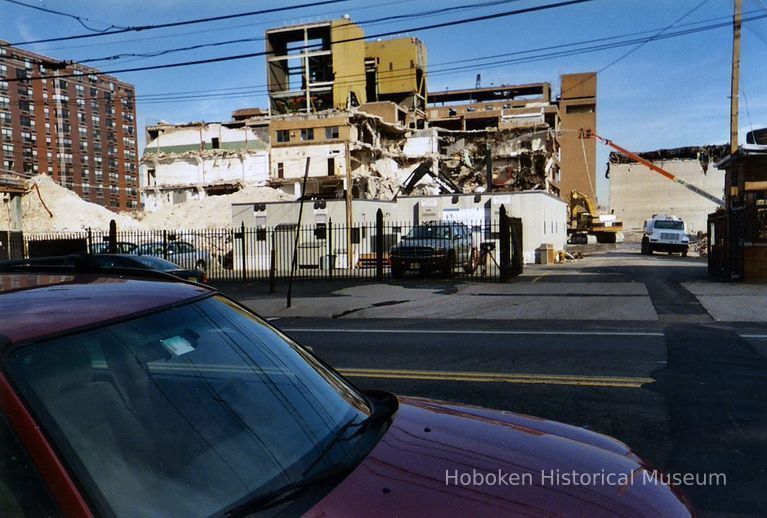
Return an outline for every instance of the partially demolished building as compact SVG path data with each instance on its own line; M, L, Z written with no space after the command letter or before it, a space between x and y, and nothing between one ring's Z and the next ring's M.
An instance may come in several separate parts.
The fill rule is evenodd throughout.
M559 117L557 106L552 101L549 83L471 89L429 93L428 124L440 133L440 152L445 170L465 192L543 190L556 195L560 194L559 142L557 136Z
M209 195L226 194L236 191L248 184L266 185L268 174L269 148L268 143L268 116L249 114L248 123L244 122L242 114L235 113L235 119L228 123L192 123L177 125L160 123L146 128L146 146L140 162L141 199L145 210L152 212L166 205L175 204L194 199L203 199Z
M645 222L654 214L676 215L683 219L691 233L707 231L707 215L718 208L717 204L704 197L649 170L619 153L612 152L609 159L610 209L622 222L626 231L641 231ZM708 145L656 150L637 154L642 158L649 160L688 183L718 198L724 198L725 176L713 169L713 164L729 154L729 145Z
M563 85L570 85L567 96L555 100L549 83L498 86L428 93L426 85L427 52L424 43L413 37L365 42L363 29L347 18L275 28L266 31L266 68L269 99L268 112L240 110L231 122L214 126L239 133L236 154L259 166L239 165L246 173L239 177L212 174L205 154L223 153L214 148L210 132L194 125L169 128L162 125L148 129L146 151L142 161L144 202L147 209L185 197L212 194L214 188L228 188L238 181L264 183L293 196L314 199L345 199L349 215L353 199L388 200L407 195L433 195L538 190L564 198L569 194L567 177L581 177L577 184L595 184L594 152L568 149L571 156L566 156L561 129L566 124L580 124L595 132L596 80L594 74L562 76ZM182 144L191 148L169 149L171 135L190 137ZM187 185L173 171L185 164L188 168Z

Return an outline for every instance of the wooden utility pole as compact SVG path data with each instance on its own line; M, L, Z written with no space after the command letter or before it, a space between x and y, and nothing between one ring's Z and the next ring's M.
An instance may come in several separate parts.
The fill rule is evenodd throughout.
M347 141L345 145L346 186L345 198L346 218L346 235L347 269L352 269L352 259L353 255L352 250L353 245L352 242L353 204L353 177L351 169L351 158L349 141Z
M735 154L738 149L738 110L739 88L740 62L740 48L742 17L742 0L734 0L733 35L732 69L731 86L731 110L730 133L731 154Z

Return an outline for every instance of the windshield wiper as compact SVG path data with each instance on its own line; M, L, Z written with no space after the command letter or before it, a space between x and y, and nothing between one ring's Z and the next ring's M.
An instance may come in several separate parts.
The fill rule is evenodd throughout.
M264 494L226 511L223 516L228 517L235 517L242 516L279 505L296 498L300 495L303 490L320 483L340 477L348 472L351 468L345 465L337 468L322 472L312 477L300 480Z
M243 516L287 502L296 498L305 490L316 485L345 475L357 466L353 464L346 463L318 473L311 477L294 482L245 502L230 509L223 514L227 517ZM386 392L384 391L366 391L374 411L367 417L359 422L355 422L356 417L349 420L336 431L333 437L304 472L303 476L310 472L330 450L338 444L349 440L360 435L373 423L387 419L393 415L398 408L398 402L395 395ZM345 437L346 431L352 428L358 428L352 435Z
M333 438L323 449L311 464L303 472L304 477L319 463L321 459L339 443L348 441L358 436L365 431L370 424L387 419L393 415L398 408L398 402L396 398L393 394L382 391L366 391L373 410L370 415L361 421L354 423L355 418L352 418L336 431ZM347 437L344 436L346 431L351 428L359 428L355 433Z

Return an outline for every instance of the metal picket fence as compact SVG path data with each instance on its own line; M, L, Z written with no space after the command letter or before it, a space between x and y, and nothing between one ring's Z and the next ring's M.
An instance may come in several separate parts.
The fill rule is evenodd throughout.
M24 234L24 253L26 258L82 252L143 254L159 256L187 268L204 269L211 280L234 280L245 281L286 279L292 275L296 279L361 279L378 280L420 278L465 278L496 281L507 279L522 272L522 229L520 220L502 215L500 220L456 223L440 223L430 230L410 222L378 221L348 225L331 222L309 225L284 224L270 227L249 227L191 230L150 230L116 229L112 232L91 230L79 232L29 233ZM453 232L448 237L440 232Z

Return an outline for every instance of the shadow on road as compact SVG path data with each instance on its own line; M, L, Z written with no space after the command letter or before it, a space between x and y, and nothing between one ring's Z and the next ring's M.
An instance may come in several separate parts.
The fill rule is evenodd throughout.
M767 360L761 356L743 339L733 332L706 326L684 324L668 326L665 331L668 354L667 366L653 373L656 382L645 387L663 394L667 402L671 447L664 468L666 472L703 474L725 473L726 486L692 486L683 488L699 509L709 511L760 513L767 508L767 431Z

